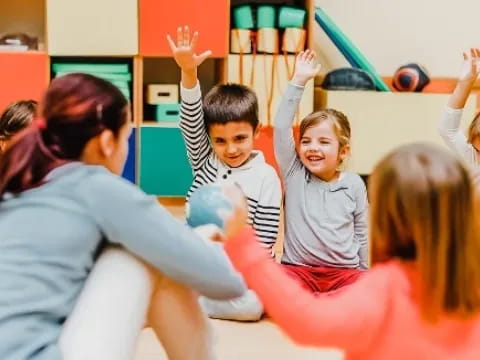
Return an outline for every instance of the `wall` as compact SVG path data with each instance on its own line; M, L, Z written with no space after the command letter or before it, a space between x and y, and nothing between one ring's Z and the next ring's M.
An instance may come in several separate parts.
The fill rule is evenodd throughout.
M391 76L400 65L410 62L417 62L423 64L433 77L456 77L462 58L461 54L464 49L474 46L480 46L480 1L476 0L446 1L426 0L316 0L316 6L320 6L365 55L382 76ZM319 26L315 26L316 49L321 55L325 71L335 68L349 65L331 43Z

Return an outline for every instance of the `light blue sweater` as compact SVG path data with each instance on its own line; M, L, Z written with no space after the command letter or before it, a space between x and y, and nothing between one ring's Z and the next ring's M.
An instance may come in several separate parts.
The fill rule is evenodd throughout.
M221 249L205 242L172 216L152 197L146 195L135 186L112 174L102 167L88 166L81 163L71 163L55 170L48 176L48 183L14 197L6 195L0 205L0 360L47 359L62 359L56 343L63 323L71 312L93 265L100 246L103 240L121 245L161 270L166 275L189 286L206 296L219 299L228 299L242 295L246 289L243 280L234 270Z

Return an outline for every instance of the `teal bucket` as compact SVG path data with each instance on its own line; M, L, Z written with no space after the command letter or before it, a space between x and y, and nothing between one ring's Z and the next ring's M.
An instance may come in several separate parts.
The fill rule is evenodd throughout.
M233 10L233 16L234 24L235 28L242 29L253 29L254 27L254 22L253 18L252 7L249 5L243 5L241 6L235 7Z
M266 5L259 5L257 9L257 28L275 28L275 25L276 11L274 6Z
M303 28L305 20L306 15L306 11L305 9L283 6L279 11L278 24L279 22L279 28Z

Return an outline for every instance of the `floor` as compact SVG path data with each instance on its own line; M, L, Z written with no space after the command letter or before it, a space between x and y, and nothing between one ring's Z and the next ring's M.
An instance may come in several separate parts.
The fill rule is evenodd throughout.
M266 320L256 323L239 323L227 321L216 320L212 320L213 327L215 332L215 349L216 359L221 360L253 360L257 359L267 360L271 359L280 360L343 360L341 352L331 349L320 349L303 348L296 346L289 340L285 336L274 324ZM167 359L165 354L162 348L151 329L145 329L141 334L135 360L163 360Z
M215 352L218 360L262 359L289 360L342 360L343 356L340 351L332 349L316 349L300 347L294 344L269 320L265 320L255 323L244 323L216 320L211 320L215 335ZM151 329L145 329L140 336L135 360L163 360L167 358L160 344L157 340ZM184 201L180 199L161 199L160 201L175 216L180 218L184 217ZM281 240L276 247L278 257L281 252ZM280 235L280 240L284 237Z

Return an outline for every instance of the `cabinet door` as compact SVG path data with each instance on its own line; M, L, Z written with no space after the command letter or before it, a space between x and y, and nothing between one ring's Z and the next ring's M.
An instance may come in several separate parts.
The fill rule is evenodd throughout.
M178 0L172 1L160 0L139 0L139 26L140 38L139 42L141 55L150 56L170 56L171 52L166 39L166 35L169 34L176 37L176 30L178 26L188 25L191 29L199 32L198 52L210 49L213 53L212 57L226 57L228 50L229 16L230 14L229 1L225 0Z
M98 55L102 56L115 55L134 55L138 53L138 5L137 0L81 0L47 0L47 18L48 52L53 55L70 55L83 56Z
M0 113L11 102L20 100L31 99L39 101L42 97L48 85L49 79L49 65L48 56L44 53L36 52L14 53L0 53L0 77L1 81L0 100Z
M140 140L140 186L145 192L159 196L185 196L192 182L192 172L186 154L185 146L179 129L175 127L170 128L154 127L141 127Z

